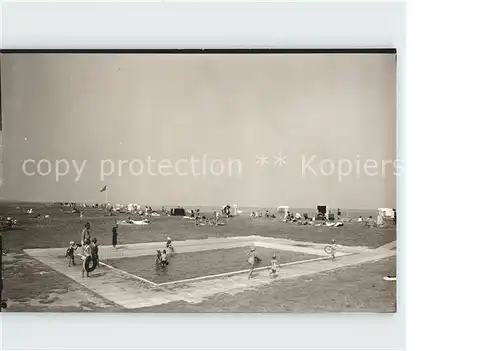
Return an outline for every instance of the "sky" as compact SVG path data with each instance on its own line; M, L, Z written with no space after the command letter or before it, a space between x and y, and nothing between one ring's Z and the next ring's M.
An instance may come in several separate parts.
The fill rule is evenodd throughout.
M395 54L292 54L254 55L176 54L164 55L30 54L6 54L1 57L2 123L3 143L0 196L4 199L41 202L50 201L98 202L125 203L183 205L208 205L237 204L241 206L271 207L275 206L310 207L322 204L333 207L365 209L396 206L396 73ZM108 192L98 192L106 184Z

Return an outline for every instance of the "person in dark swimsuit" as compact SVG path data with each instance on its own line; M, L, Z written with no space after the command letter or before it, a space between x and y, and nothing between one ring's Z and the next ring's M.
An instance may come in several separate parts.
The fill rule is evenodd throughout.
M98 266L99 264L99 260L98 249L97 240L96 238L92 238L90 246L90 253L93 261L94 259L97 263Z
M118 223L119 222L115 221L115 224L112 229L112 247L116 249L118 233Z
M166 267L169 264L168 259L167 253L166 249L164 249L161 255L161 265L162 267Z

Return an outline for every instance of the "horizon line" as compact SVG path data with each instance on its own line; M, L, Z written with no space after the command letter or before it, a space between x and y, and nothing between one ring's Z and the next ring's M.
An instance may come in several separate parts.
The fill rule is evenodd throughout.
M331 209L335 208L339 209L366 210L373 210L377 209L376 207L372 208L348 208L336 206L321 205L299 206L280 205L266 206L242 205L236 204L238 208L254 208L261 209L276 208L280 206L287 206L291 209L296 208L300 209L311 208L315 208L318 206L325 206ZM101 202L89 202L67 201L44 201L22 200L14 200L4 199L0 198L0 203L19 203L40 204L44 205L51 204L65 203L88 204L90 205L95 204L104 204ZM224 205L202 205L198 204L194 205L190 204L183 205L161 204L155 204L151 205L146 205L153 207L161 206L175 208L179 207L184 208L209 207L221 207ZM125 203L119 205L135 204L142 205L144 204L132 203ZM115 205L116 203L112 203L108 201L111 205ZM233 204L228 204L233 208Z

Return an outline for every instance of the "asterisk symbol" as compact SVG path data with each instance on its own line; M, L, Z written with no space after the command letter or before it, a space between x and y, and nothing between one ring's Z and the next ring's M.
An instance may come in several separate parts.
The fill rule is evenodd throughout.
M286 162L287 157L283 155L281 154L283 153L279 153L278 156L274 156L275 160L274 164L277 165L281 166L280 167L287 164L287 160Z
M259 166L263 166L268 163L267 158L268 160L268 157L263 155L256 156L257 159L256 164L261 165Z

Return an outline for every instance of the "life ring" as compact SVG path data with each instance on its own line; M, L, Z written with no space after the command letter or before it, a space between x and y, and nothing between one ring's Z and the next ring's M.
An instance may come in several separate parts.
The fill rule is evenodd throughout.
M97 258L91 255L90 255L85 258L84 268L85 267L86 272L91 272L95 270L98 264L98 262Z
M334 253L335 250L334 249L331 245L326 245L324 249L325 253L330 255Z

